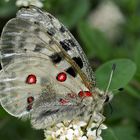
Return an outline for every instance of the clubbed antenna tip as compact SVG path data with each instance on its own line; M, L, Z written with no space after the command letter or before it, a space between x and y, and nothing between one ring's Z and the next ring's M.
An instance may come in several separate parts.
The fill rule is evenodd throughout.
M113 64L112 67L113 72L116 68L116 64Z

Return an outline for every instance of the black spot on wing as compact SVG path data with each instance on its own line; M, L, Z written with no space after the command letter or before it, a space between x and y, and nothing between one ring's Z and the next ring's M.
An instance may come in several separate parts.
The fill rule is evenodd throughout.
M8 47L5 49L4 47L1 51L1 54L10 54L14 53L14 49L11 47L12 48Z
M76 77L77 74L76 74L75 70L71 67L70 67L64 71L68 72L67 73L74 77Z
M61 26L61 28L59 29L61 33L64 33L66 31L64 27L65 26Z
M50 58L54 64L55 64L59 63L62 59L62 57L61 53L54 53L54 54L50 56Z
M0 62L0 71L2 68L2 66Z
M71 46L74 47L76 46L75 42L73 41L75 40L69 39L68 41Z
M42 49L37 43L36 46L34 50L34 52L40 52L41 48Z
M36 25L40 25L39 21L34 21L35 26Z
M37 28L33 31L37 34L41 31L39 28Z
M32 108L32 104L29 104L26 108L27 111L30 111Z
M34 51L35 52L39 52L43 49L44 45L43 43L40 43L36 44Z
M83 63L80 57L74 57L72 58L80 68L83 68Z
M54 19L52 15L48 14L48 16L50 19Z
M64 50L65 49L67 51L71 50L71 48L76 46L75 42L71 39L66 39L62 41L60 41L60 43Z
M71 50L70 47L69 42L68 44L67 40L63 40L65 41L60 41L60 43L64 50L67 51Z
M41 113L40 116L41 117L48 116L56 113L60 110L58 109L54 110L49 110Z
M7 49L2 49L1 52L1 57L3 65L3 66L7 65L13 61L14 57L14 52L13 48L5 48Z
M48 29L47 33L51 36L53 36L55 34L55 30L53 28L49 28L51 29Z

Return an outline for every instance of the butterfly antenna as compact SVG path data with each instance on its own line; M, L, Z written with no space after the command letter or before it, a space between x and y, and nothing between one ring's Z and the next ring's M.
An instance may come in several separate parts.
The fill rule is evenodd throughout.
M105 91L105 93L106 95L108 91L111 83L114 72L116 68L116 64L114 64L113 63L112 68L109 78L109 81L107 87Z

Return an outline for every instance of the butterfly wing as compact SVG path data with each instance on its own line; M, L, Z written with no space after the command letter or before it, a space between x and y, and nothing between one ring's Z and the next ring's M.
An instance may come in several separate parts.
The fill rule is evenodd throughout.
M80 68L80 69L86 76L88 81L94 84L95 84L95 77L91 67L89 64L85 54L82 49L78 42L76 40L66 27L61 23L55 17L50 14L39 9L33 6L32 6L28 9L22 9L18 12L17 17L27 20L33 21L37 24L40 24L44 26L45 29L47 26L47 31L46 31L50 36L59 46L59 48L64 50L69 56L72 60L76 62L76 63ZM71 69L67 69L67 71L71 76ZM40 49L39 51L42 52L44 51ZM42 22L39 22L40 21Z
M3 30L1 40L1 60L3 69L0 74L1 79L0 82L0 100L2 105L10 114L15 116L20 117L24 116L30 113L32 115L33 125L40 123L34 123L41 119L43 125L44 118L48 117L47 122L51 119L53 122L52 116L55 115L58 120L62 119L61 115L65 117L72 116L76 116L78 110L80 110L83 105L81 104L79 105L80 100L77 96L79 91L83 91L88 90L84 84L82 79L79 73L74 67L82 68L80 69L88 78L92 71L90 67L87 67L88 64L83 52L76 41L63 25L59 23L56 19L49 14L44 12L34 7L27 9L24 8L19 11L16 18L10 20L6 25ZM63 81L58 80L57 77L61 72L66 73L67 79ZM69 94L76 95L74 99L68 96ZM72 112L72 108L71 104L75 106ZM67 39L69 42L65 43ZM61 102L64 101L65 105ZM89 79L90 81L94 79Z

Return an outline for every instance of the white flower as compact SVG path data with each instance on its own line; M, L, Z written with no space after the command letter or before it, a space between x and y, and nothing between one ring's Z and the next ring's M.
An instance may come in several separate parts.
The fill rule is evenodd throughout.
M80 121L78 122L74 124L73 123L73 128L76 129L78 129L84 126L86 126L86 122L82 121Z
M34 5L38 7L43 7L43 3L39 0L17 0L16 3L17 6L25 6Z
M95 123L91 123L86 130L82 129L82 128L86 126L88 124L84 121L72 121L70 124L71 125L66 126L62 123L58 123L57 125L52 128L50 128L46 130L44 130L45 135L46 139L44 140L50 140L47 138L58 140L102 140L101 134L102 130L108 128L103 124ZM68 124L69 124L69 122L69 121L65 123Z
M17 6L28 6L28 1L26 0L17 0L16 3Z
M77 129L74 130L74 135L77 136L79 135L79 130Z
M72 129L68 129L70 130L67 130L66 138L69 140L73 140L74 130Z
M87 134L88 138L92 138L97 140L102 140L102 137L99 134L101 134L101 131L100 130L92 130L90 129L90 130L88 130ZM98 132L95 132L98 131ZM97 134L98 133L98 134Z
M83 137L78 140L87 140L87 138L88 137L84 136Z
M66 140L66 136L65 135L61 135L63 136L60 136L60 140ZM46 140L47 140L47 139L46 138Z
M104 124L101 124L100 127L99 127L99 124L98 125L94 123L92 123L91 128L88 128L88 130L87 130L87 136L88 136L88 138L93 139L93 140L95 139L95 140L102 140L102 137L100 136L103 129L107 129L107 126L105 126ZM99 128L98 127L99 127ZM95 128L96 128L96 129ZM97 128L98 128L98 129Z
M42 4L41 0L17 0L16 3L16 5L20 7L21 6L26 6L33 5L37 7L41 7L39 8L43 7L43 2ZM4 0L7 2L9 2L9 0Z

